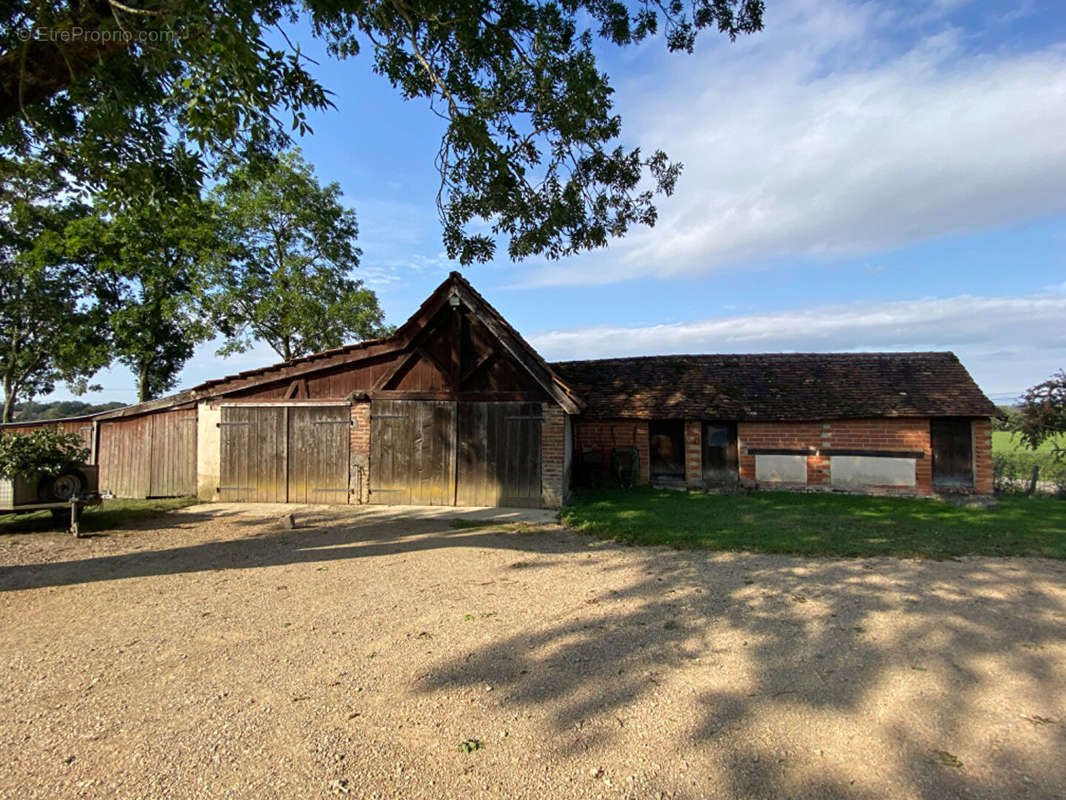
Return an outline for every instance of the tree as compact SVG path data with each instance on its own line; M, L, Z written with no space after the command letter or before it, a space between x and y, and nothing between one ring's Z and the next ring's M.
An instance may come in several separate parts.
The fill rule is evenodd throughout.
M12 0L0 14L0 145L17 154L39 153L114 204L122 204L129 188L150 181L162 193L193 189L220 154L260 155L286 143L289 130L308 131L307 112L330 107L329 94L312 75L312 64L288 38L284 25L305 19L333 56L350 59L369 49L372 66L407 99L421 99L447 123L436 162L442 179L437 199L447 253L465 264L493 257L497 238L506 238L508 254L515 259L541 254L553 258L604 245L636 224L655 224L654 195L671 193L681 169L660 150L648 155L620 146L621 118L614 112L609 78L599 70L593 48L597 38L624 47L664 31L670 51L692 51L698 31L715 28L731 38L762 29L763 0L562 0L273 0L143 0L135 5L117 0ZM471 232L478 220L489 222L491 234ZM78 28L83 36L60 36Z
M70 250L80 253L86 262L92 262L103 284L98 292L102 307L106 311L113 355L133 372L137 382L138 402L154 399L173 387L183 366L193 355L197 345L209 339L213 332L204 303L210 277L209 259L221 246L221 217L219 208L209 201L180 197L176 200L132 205L111 215L103 211L69 225L67 232Z
M1044 441L1053 440L1052 451L1057 460L1066 457L1066 444L1056 438L1061 434L1066 434L1066 370L1061 370L1045 381L1028 389L1023 396L1014 419L1016 429L1027 446L1035 451Z
M263 339L286 361L308 353L339 346L351 338L369 338L383 333L383 315L374 293L349 275L358 265L360 252L355 243L358 231L355 214L341 205L339 184L320 185L297 151L284 153L265 174L245 166L237 168L212 194L222 207L225 218L225 239L233 245L222 252L215 271L216 291L211 301L227 340L220 354L248 350L254 338Z
M106 335L94 300L93 284L83 265L67 257L63 233L67 224L86 213L85 207L60 195L60 183L32 165L2 162L0 178L0 380L3 392L3 408L0 421L11 422L16 402L51 392L60 380L68 381L76 391L84 390L87 379L108 363Z

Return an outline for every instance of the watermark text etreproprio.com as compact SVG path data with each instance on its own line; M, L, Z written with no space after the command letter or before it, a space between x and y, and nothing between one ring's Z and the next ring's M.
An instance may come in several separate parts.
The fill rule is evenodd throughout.
M109 43L116 42L144 44L149 43L173 42L180 39L179 32L171 30L116 29L101 30L74 26L69 28L25 28L18 31L18 38L22 41L44 41L58 43L91 42L98 43Z

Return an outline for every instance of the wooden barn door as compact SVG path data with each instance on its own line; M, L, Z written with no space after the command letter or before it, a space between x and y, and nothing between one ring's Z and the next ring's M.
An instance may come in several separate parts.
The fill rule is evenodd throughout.
M221 411L221 454L219 498L224 501L249 502L287 502L286 474L287 442L285 423L285 409L276 407L222 406Z
M347 406L295 407L288 408L288 503L344 504L348 502L349 488L349 446L350 410Z
M373 400L371 410L370 502L377 504L402 505L452 505L455 501L455 470L456 402L443 401Z
M220 499L241 502L344 504L348 503L350 410L348 406L246 406L234 405L221 408L221 462Z
M465 506L504 506L537 507L542 506L541 485L541 434L542 426L541 407L539 403L504 402L464 402L459 404L458 425L458 475L457 504Z
M930 420L930 432L932 456L932 476L934 488L972 488L974 475L973 468L973 439L972 424L970 418L942 418Z
M149 488L148 493L150 497L176 497L194 495L196 491L196 463L197 409L191 408L151 415L151 444Z

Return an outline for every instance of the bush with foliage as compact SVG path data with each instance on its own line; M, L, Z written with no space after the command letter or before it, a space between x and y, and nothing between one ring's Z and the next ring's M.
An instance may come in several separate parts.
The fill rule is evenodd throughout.
M44 475L57 475L77 464L83 463L89 459L89 450L82 445L82 441L76 434L68 433L52 428L41 427L27 434L11 433L0 435L0 478L11 479L17 476L29 479Z
M1038 492L1045 493L1050 489L1057 496L1066 497L1066 462L1055 459L1052 453L1045 451L1036 451L1025 449L1014 449L993 452L993 468L996 493L1008 495L1027 493L1034 467L1038 467Z

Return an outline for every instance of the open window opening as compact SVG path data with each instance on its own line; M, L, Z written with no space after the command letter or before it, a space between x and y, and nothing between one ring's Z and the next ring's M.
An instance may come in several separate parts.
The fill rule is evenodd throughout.
M735 422L704 422L702 432L703 453L702 458L704 482L717 484L734 483L739 480L737 439L737 426Z
M934 489L950 490L955 489L971 489L974 485L973 438L972 421L968 418L939 418L930 420L930 432L932 456L932 476Z
M685 482L684 420L656 420L649 423L650 477L653 482Z

